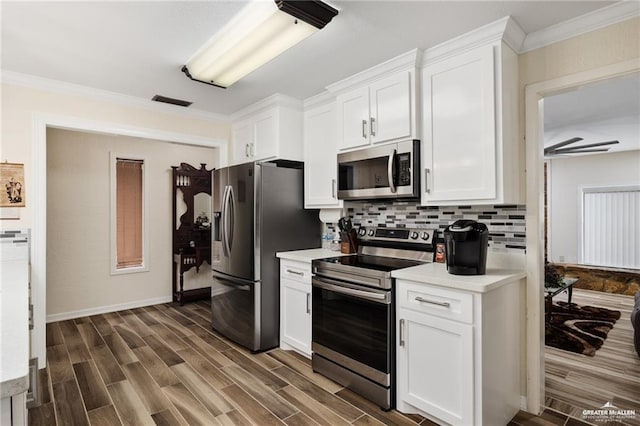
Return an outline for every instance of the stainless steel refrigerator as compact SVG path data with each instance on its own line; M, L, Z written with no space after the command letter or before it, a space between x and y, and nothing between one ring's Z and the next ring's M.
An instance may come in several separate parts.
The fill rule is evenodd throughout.
M279 261L275 256L275 252L319 247L321 228L317 210L305 210L303 198L303 172L301 163L275 161L262 163L251 163L215 170L212 184L213 202L212 266L213 274L212 297L212 325L213 329L252 351L263 351L279 345Z

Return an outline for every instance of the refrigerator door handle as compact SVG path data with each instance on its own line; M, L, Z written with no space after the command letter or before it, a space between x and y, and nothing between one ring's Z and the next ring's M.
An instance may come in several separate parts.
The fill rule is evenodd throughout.
M228 237L228 249L230 253L234 238L235 215L236 215L235 197L233 187L229 185L229 192L228 201L230 208L230 221L229 219L230 225L229 227L230 231Z
M228 248L228 217L227 202L229 191L229 186L225 186L222 199L222 209L221 216L222 214L221 220L222 224L221 228L222 232L222 238L223 253L225 257L229 257L230 251Z
M241 280L238 279L236 280L229 279L214 271L213 276L214 279L225 285L227 285L243 291L250 291L252 287L248 284L243 284Z

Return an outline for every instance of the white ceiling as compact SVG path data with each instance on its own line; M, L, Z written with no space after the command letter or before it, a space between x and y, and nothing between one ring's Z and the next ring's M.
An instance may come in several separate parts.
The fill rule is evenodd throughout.
M225 90L191 81L179 70L189 57L244 5L243 1L54 2L7 2L1 2L1 69L63 81L147 99L157 94L195 102L191 108L223 114L228 114L274 93L280 93L301 99L320 93L328 85L414 48L427 48L511 14L527 34L609 5L612 1L366 1L335 1L330 3L341 11L328 26Z
M574 137L580 137L584 139L566 147L571 147L600 142L618 140L619 144L610 146L609 152L636 150L640 149L640 73L634 73L627 76L610 79L577 88L571 91L544 98L544 131L546 147Z

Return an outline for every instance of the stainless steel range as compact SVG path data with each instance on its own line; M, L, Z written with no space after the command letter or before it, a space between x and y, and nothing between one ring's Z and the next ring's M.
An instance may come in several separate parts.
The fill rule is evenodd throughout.
M435 230L399 228L369 228L361 227L358 232L358 253L350 256L313 260L312 299L312 369L345 386L374 402L384 409L393 408L395 401L395 304L394 280L391 276L392 271L433 261Z

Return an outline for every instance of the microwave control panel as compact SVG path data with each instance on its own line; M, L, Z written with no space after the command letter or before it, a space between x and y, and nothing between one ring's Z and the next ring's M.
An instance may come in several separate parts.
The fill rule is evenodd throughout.
M402 153L397 155L398 167L398 179L397 186L406 186L411 185L411 153Z

